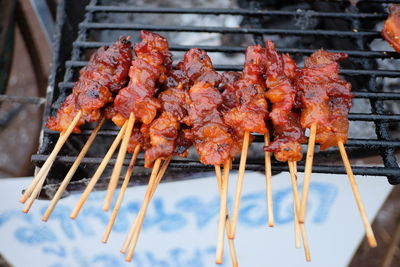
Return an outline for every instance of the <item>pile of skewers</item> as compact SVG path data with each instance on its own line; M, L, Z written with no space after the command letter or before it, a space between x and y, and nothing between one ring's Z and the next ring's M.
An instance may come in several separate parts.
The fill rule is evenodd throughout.
M117 158L108 186L103 206L104 212L109 210L121 173L126 153L132 154L119 194L102 241L107 242L134 168L139 153L144 151L145 167L152 169L142 206L125 240L121 252L126 253L126 261L132 259L148 206L173 156L185 157L193 144L203 164L214 165L220 196L220 207L216 256L216 263L222 263L224 238L227 233L232 264L237 265L234 241L239 211L248 148L256 133L265 136L265 168L267 196L268 226L274 226L272 194L270 153L274 153L276 160L288 163L293 191L296 247L300 247L302 240L307 262L311 260L305 225L306 210L315 143L319 144L322 150L335 146L339 148L362 219L370 246L375 247L376 241L364 210L344 146L348 136L348 114L352 101L351 85L339 77L339 62L348 56L343 53L331 53L320 49L305 60L304 67L300 69L288 54L278 54L272 41L267 41L264 48L259 45L249 46L246 50L243 72L216 72L210 59L205 51L193 48L186 53L182 61L172 68L172 59L167 40L158 34L141 31L142 41L133 46L134 58L129 37L121 36L112 46L99 48L80 72L80 76L71 93L47 123L49 129L61 132L53 151L21 198L21 202L25 204L24 212L28 212L40 192L47 175L57 154L71 133L80 133L80 125L91 122L98 122L57 191L43 217L43 221L47 221L105 120L110 119L121 129L70 215L72 219L77 217L87 198L101 176L113 154L119 146ZM236 190L231 217L228 214L227 200L229 174L233 158L240 154L240 160ZM301 200L298 191L296 163L303 157L301 144L306 143L305 129L310 129Z

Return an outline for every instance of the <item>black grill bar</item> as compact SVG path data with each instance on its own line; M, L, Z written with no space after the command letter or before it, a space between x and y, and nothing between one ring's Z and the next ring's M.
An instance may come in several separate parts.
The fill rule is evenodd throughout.
M376 176L397 175L399 171L398 168L372 167L368 167L352 166L354 174L359 175L372 175ZM214 166L204 165L197 161L175 159L170 163L169 168L201 170L214 170ZM317 165L313 167L313 172L318 173L346 174L346 169L342 166ZM104 158L98 157L85 157L80 164L89 165L99 165ZM264 163L261 162L246 163L246 170L255 171L262 171ZM288 171L287 164L275 162L272 167L272 171ZM47 158L47 155L33 155L31 160L35 163L44 163ZM75 161L76 157L64 156L58 156L56 160L71 164ZM304 165L299 162L298 167L298 171L304 171ZM108 162L111 166L115 164L116 158L114 157ZM137 159L137 165L140 166L144 163L142 159ZM129 164L129 161L127 158L124 162L125 167ZM238 169L238 163L233 163L233 168Z
M359 50L341 50L329 49L330 52L341 53L346 53L350 56L355 57L388 58L398 58L400 57L399 53L391 51L373 51L367 50L363 51ZM199 45L198 48L210 52L235 53L243 53L247 47L233 46L213 46ZM112 44L112 42L81 42L74 42L75 47L84 49L87 48L98 48L102 46L107 46ZM313 49L308 49L286 48L277 48L278 52L283 53L300 54L309 55L316 51ZM189 50L193 46L170 44L170 51L180 51L185 52Z
M282 29L248 28L236 28L212 26L180 26L176 25L172 26L166 25L152 25L125 23L85 23L80 24L80 29L91 30L143 30L167 32L193 32L216 33L248 34L277 34L301 36L310 35L340 37L347 37L356 38L360 36L367 36L372 38L376 38L380 37L380 32L376 31L346 31L324 30L304 30Z
M357 69L341 69L339 74L350 75L365 75L383 77L400 77L400 71L384 70L375 69L371 70ZM215 69L219 71L240 71L244 68L243 67L242 65L236 65L218 64L214 64ZM66 66L73 68L81 68L87 64L87 61L72 61L72 60L66 62Z
M395 154L395 148L383 148L383 146L380 150L382 159L384 164L386 168L399 168ZM376 120L375 125L376 134L379 140L391 141L392 139L391 135L389 131L389 123ZM370 99L371 108L372 112L376 114L384 114L385 110L383 101L379 99ZM376 92L382 91L382 85L377 83L376 76L371 75L368 80L367 87L369 91ZM396 174L387 176L390 184L400 184L400 171L398 170ZM365 49L369 47L367 40L363 37L358 37L356 42L359 49ZM370 59L365 59L367 60L362 61L362 66L366 69L370 69L375 67L376 62ZM360 20L357 19L352 21L353 28L359 29L361 24ZM359 9L353 8L357 11Z
M0 102L14 102L22 104L26 104L41 105L47 102L45 98L38 97L22 96L20 96L1 95L0 96Z
M243 9L228 9L217 8L213 9L207 8L168 8L136 7L130 6L126 7L118 6L89 6L86 10L94 13L97 12L131 13L141 13L164 14L193 14L216 15L230 15L253 16L296 16L319 17L349 19L360 18L367 19L371 18L376 19L383 19L387 17L387 14L367 13L334 12L323 12L299 10L295 11L265 10Z

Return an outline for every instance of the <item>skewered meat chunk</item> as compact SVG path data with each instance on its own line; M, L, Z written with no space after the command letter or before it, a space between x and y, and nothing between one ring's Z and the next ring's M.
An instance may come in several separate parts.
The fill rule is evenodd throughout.
M53 130L62 132L66 130L79 110L81 110L83 115L81 119L75 127L73 132L78 133L80 132L79 126L87 122L91 122L98 121L101 117L101 113L100 109L108 103L113 102L113 97L112 92L115 92L122 88L127 82L127 76L132 56L131 42L122 35L114 44L109 47L101 47L93 54L88 63L80 72L80 76L78 81L72 90L72 94L67 97L65 101L58 110L55 117L50 117L47 123L46 127Z
M69 126L78 112L80 107L76 103L75 98L73 94L70 94L65 100L57 111L56 116L49 118L46 124L47 128L55 131L62 132L66 130ZM81 131L79 127L86 122L82 116L72 132L76 133L80 133Z
M211 61L206 52L199 49L191 49L184 55L183 69L194 84L190 89L187 101L188 111L188 115L183 121L192 128L185 131L185 137L193 142L199 156L200 161L204 164L217 165L223 164L230 156L231 145L233 141L230 133L228 125L225 124L219 111L223 101L221 94L216 87L219 83L221 79L219 74L214 71Z
M385 40L399 53L400 53L400 5L396 5L392 4L390 8L390 15L386 21L385 22L382 30L381 33Z
M240 79L242 75L240 72L239 72L227 71L229 72L224 72L222 75L222 79L220 85L221 89L223 89L222 95L223 99L223 103L221 109L223 113L228 111L238 105L236 100L234 83Z
M304 131L300 124L298 112L294 111L297 91L292 82L295 78L297 74L297 66L294 60L288 55L280 55L275 49L275 45L270 41L266 41L267 66L266 71L266 84L269 89L265 94L272 104L272 110L270 114L271 121L273 126L274 140L270 145L265 147L264 150L270 152L274 152L275 158L279 161L299 161L302 157L301 142L305 141Z
M152 122L161 106L159 102L154 96L159 85L164 83L172 65L172 57L169 51L167 40L160 35L142 30L141 34L142 42L135 45L134 49L136 57L132 62L129 72L130 81L127 87L121 89L114 102L114 105L119 114L112 120L120 126L122 120L121 117L128 119L131 112L134 113L136 120L143 122L144 124L148 124Z
M234 83L236 101L237 105L233 108L224 114L224 122L234 129L237 135L243 136L246 131L251 132L255 132L263 134L267 132L267 130L265 121L267 116L267 103L264 97L264 93L265 82L263 78L265 71L265 65L266 61L265 54L265 49L258 45L256 46L249 46L246 50L246 55L244 68L242 76L239 80Z
M273 42L267 40L266 45L267 64L266 77L266 85L269 90L265 94L266 98L268 98L272 104L272 110L269 115L272 121L273 125L286 125L295 101L296 93L296 89L292 84L290 79L286 76L283 57L275 50L275 46Z
M347 135L348 128L348 124L339 124L336 118L337 115L347 120L347 114L348 110L346 107L351 104L352 95L350 93L351 84L340 79L339 74L339 66L338 62L348 57L345 53L332 53L322 50L318 50L305 60L305 67L300 72L299 78L296 80L296 84L303 92L301 100L304 106L302 112L301 123L304 128L309 127L314 123L317 123L316 143L319 143L322 150L337 144L337 141L335 132ZM351 100L341 108L345 109L341 114L334 114L336 107L332 107L332 102L335 97L347 98ZM346 113L345 118L342 116ZM347 140L346 137L343 141Z
M133 154L135 149L137 145L141 145L141 150L146 151L150 146L149 126L145 124L138 122L140 123L135 123L135 124L132 130L131 136L128 143L127 152Z
M145 151L145 167L149 168L152 167L153 163L156 159L164 159L174 154L175 148L175 141L178 137L179 123L177 119L173 116L169 114L164 112L161 116L152 122L149 129L150 141L151 147Z
M189 80L184 72L178 69L171 72L171 74L167 79L165 91L161 92L158 98L162 106L163 113L151 123L149 132L151 147L145 153L145 167L151 167L154 161L159 158L164 159L174 154L177 139L179 135L180 123L181 119L187 115L185 106L188 95ZM179 155L184 153L183 150Z
M132 52L131 43L125 36L121 36L116 43L108 47L100 47L97 52L93 54L89 62L80 72L80 76L98 82L109 89L112 93L116 94L121 89L126 86L129 69L132 59Z

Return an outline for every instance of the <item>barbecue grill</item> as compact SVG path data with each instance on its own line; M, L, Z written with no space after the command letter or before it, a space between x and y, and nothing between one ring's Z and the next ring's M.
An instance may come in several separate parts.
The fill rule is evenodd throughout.
M389 106L395 106L400 97L400 90L392 90L385 85L389 81L400 78L400 71L383 68L379 62L396 61L400 60L400 55L387 46L379 51L370 49L372 42L383 42L376 25L388 16L388 4L396 1L371 0L359 1L355 6L346 1L306 1L295 8L270 9L271 7L240 1L243 8L198 8L135 6L111 1L94 1L61 1L58 7L56 35L54 46L52 67L47 94L47 102L44 117L44 122L71 90L77 78L79 69L87 63L88 57L95 48L112 43L120 34L131 35L133 42L137 41L139 31L143 29L157 32L167 37L176 63L185 52L192 47L198 47L209 52L217 71L234 70L242 70L242 64L227 60L218 61L214 58L237 58L242 56L247 44L262 43L266 39L275 38L279 52L289 53L299 60L322 47L334 52L344 52L350 55L342 67L341 74L353 84L354 108L361 102L367 103L364 112L356 112L352 110L349 116L351 127L358 125L376 128L373 135L361 138L350 135L346 147L351 158L356 158L377 155L380 161L373 165L353 165L354 174L387 177L390 184L400 184L400 170L396 157L396 152L400 146L400 141L392 135L399 129L400 113L390 110ZM106 123L99 132L98 136L82 163L69 187L70 191L81 190L87 179L91 177L119 130L110 123ZM53 185L59 183L64 177L94 126L86 124L81 134L71 136L57 158L46 182L45 190L47 195L51 197ZM168 178L173 180L187 178L187 169L191 170L195 173L203 171L212 171L215 167L202 165L193 156L186 159L177 158L171 161ZM346 174L345 169L339 160L335 166L331 164L334 155L339 158L339 152L335 149L316 154L313 168L314 172L325 173ZM32 156L33 163L38 167L42 165L53 148L59 133L48 130L43 125L40 149L37 154ZM180 23L176 25L177 18L181 17L187 21L188 16L225 18L229 21L239 21L239 26L215 25L206 26ZM264 171L263 152L259 156L253 156L247 161L246 170ZM217 40L234 40L220 43L190 43L193 33L204 36L217 36ZM135 170L134 183L146 183L147 173L145 169ZM115 161L114 157L105 172L100 187L105 187ZM271 169L275 172L288 171L288 165L274 161ZM263 136L256 136L254 146L262 147ZM304 171L304 162L299 162L298 171ZM291 21L279 27L273 22ZM143 166L143 158L139 158L137 164ZM238 164L237 160L232 167L237 169ZM129 165L127 159L123 165Z

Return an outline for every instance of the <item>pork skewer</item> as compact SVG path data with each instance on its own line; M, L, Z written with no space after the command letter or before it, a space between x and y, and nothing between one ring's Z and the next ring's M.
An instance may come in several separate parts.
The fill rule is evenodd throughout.
M351 84L341 79L339 75L339 66L338 62L348 57L345 53L332 53L322 50L318 50L305 60L305 68L302 70L298 80L298 86L302 86L303 93L302 102L304 106L301 121L303 127L311 125L310 139L320 144L320 149L324 150L332 146L338 145L361 217L370 247L376 247L377 244L372 229L365 212L346 152L343 145L347 141L349 124L348 119L348 114L351 107L352 94L351 93ZM304 221L310 180L311 170L306 162L305 178L303 186L303 192L299 218L300 221Z
M159 94L158 99L161 105L161 109L162 113L149 126L147 131L149 139L149 146L146 150L144 155L145 161L145 167L151 167L161 160L165 160L164 164L156 180L150 179L148 190L152 191L151 195L146 194L145 200L137 217L134 224L131 229L121 251L124 252L128 249L128 244L130 244L126 259L130 260L133 254L144 219L147 209L148 204L168 165L171 158L174 154L180 156L186 156L191 143L184 137L180 131L182 119L187 116L186 106L186 102L188 95L187 91L189 87L189 80L185 72L181 69L183 64L181 61L176 70L170 71L165 83L165 89Z
M131 44L128 38L121 36L112 46L99 48L92 56L88 63L80 72L80 76L78 81L72 89L72 93L67 97L58 110L56 116L50 117L46 125L49 129L61 132L57 145L45 163L43 171L40 171L34 181L21 198L23 203L33 190L36 184L43 184L49 170L57 154L71 133L80 133L79 127L86 122L93 122L100 121L102 117L101 108L113 101L113 93L116 92L125 85L131 57ZM40 191L41 185L40 188L35 191Z
M230 155L233 140L228 127L223 120L221 112L219 110L223 102L222 94L216 88L221 81L221 77L214 69L211 60L205 51L193 48L185 54L182 68L185 72L193 85L190 89L187 101L188 115L184 120L185 124L192 128L185 130L185 137L193 142L195 148L199 156L199 160L204 164L217 166L225 164L226 172L223 178L220 200L220 217L218 229L218 233L216 263L221 265L223 256L223 247L226 217L225 214L227 207L227 190L228 172L231 158Z
M265 134L268 130L265 123L267 115L267 103L264 97L265 87L265 82L263 78L265 71L266 58L265 55L265 49L258 45L256 46L249 46L246 50L244 69L241 78L234 83L235 94L236 98L236 106L225 113L224 118L225 123L234 129L236 136L242 137L243 142L237 183L233 209L232 214L232 226L228 237L232 240L235 236L235 231L237 223L242 189L248 148L250 141L250 132Z
M304 248L307 260L310 258L309 253L307 237L304 226L299 225L298 218L298 212L299 200L297 190L297 181L293 181L296 170L294 163L302 159L302 154L301 143L305 142L304 130L300 124L299 111L295 108L299 108L299 103L295 103L299 92L292 82L296 76L297 68L296 64L292 58L288 55L280 55L276 50L273 41L266 41L267 66L266 71L266 84L269 89L264 96L272 102L272 109L269 115L274 129L274 141L268 146L264 147L264 150L274 153L276 160L283 162L288 162L290 173L292 180L292 187L294 199L294 209L295 243L297 248L300 248L300 236L303 237Z
M165 88L159 95L158 99L161 105L162 112L146 129L142 129L142 132L145 132L146 138L131 138L130 146L140 146L146 143L145 148L145 167L149 168L153 165L155 160L160 159L165 159L170 158L173 154L177 154L180 156L185 156L188 146L178 142L182 139L178 139L180 126L179 122L186 114L185 104L188 86L188 80L186 76L181 70L177 69L178 70L171 71L166 81ZM179 146L180 151L176 151L177 145ZM119 211L114 209L114 214ZM112 224L107 230L111 230Z
M159 102L154 96L159 85L164 83L168 73L172 67L172 56L169 50L167 39L157 34L145 31L141 31L142 42L135 45L134 50L136 57L133 61L129 73L130 81L127 87L123 88L115 98L114 105L118 113L113 118L114 123L120 126L129 118L128 122L133 126L135 120L139 121L147 125L151 123L155 117L160 106ZM108 187L102 210L108 210L110 206L118 181L124 158L126 153L127 145L131 133L128 127L124 137L123 144L120 149Z

